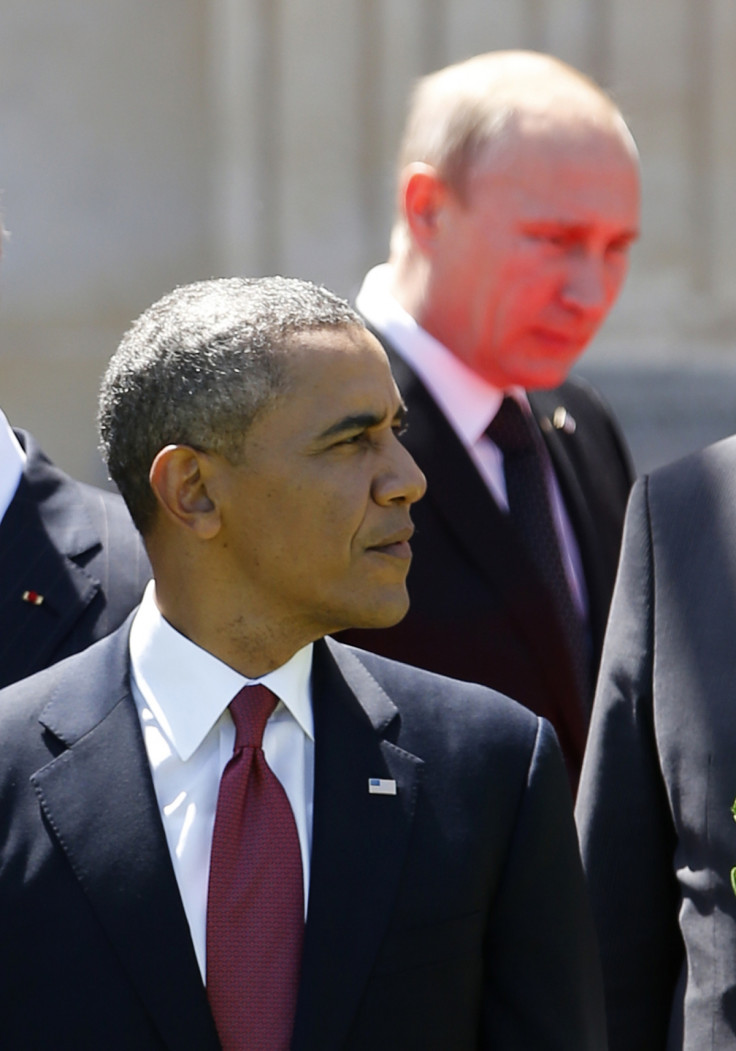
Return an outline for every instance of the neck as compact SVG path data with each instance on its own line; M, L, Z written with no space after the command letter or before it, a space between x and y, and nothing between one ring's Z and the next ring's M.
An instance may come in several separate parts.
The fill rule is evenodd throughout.
M310 634L305 625L289 621L277 610L269 609L268 598L254 594L246 582L229 578L227 567L202 557L202 549L198 544L184 549L172 536L168 544L157 536L146 538L149 555L154 570L156 603L163 616L180 633L240 673L250 678L257 678L283 665L301 648L316 638L317 634Z
M163 594L157 582L156 601L162 615L177 631L239 673L249 678L258 678L286 664L297 651L314 639L306 637L300 638L295 632L289 633L281 624L277 631L267 619L248 615L242 608L228 612L219 603L215 606L206 602L199 593L192 603L181 603L163 588Z
M419 325L426 329L426 315L427 311L429 275L428 268L424 260L409 249L400 255L392 256L389 261L390 271L389 290L391 294L404 310L416 320Z

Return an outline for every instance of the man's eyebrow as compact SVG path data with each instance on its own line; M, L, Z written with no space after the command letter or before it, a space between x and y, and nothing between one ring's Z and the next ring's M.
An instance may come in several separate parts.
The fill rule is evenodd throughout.
M320 439L330 438L346 432L357 432L381 425L386 417L366 412L349 415L335 422L319 435ZM404 425L408 413L406 407L403 403L397 408L391 424Z
M576 221L572 222L562 219L540 219L527 219L522 226L528 231L544 233L552 231L561 231L567 236L575 237L587 234L594 225L593 221ZM622 229L616 240L637 240L640 233L638 227Z
M562 231L569 235L573 235L583 233L587 233L594 224L591 222L586 222L577 220L571 221L560 218L535 218L526 220L523 224L524 228L531 231L538 231L542 232L553 231Z

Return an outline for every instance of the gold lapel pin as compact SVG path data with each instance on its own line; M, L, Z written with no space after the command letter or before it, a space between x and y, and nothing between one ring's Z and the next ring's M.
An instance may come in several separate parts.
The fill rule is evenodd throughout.
M555 429L560 430L567 434L573 434L576 429L576 421L569 412L562 406L558 406L555 410L552 417L552 422Z

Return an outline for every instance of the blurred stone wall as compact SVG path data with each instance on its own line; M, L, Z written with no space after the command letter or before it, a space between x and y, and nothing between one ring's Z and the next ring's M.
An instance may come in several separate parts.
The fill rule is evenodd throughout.
M731 0L439 0L64 0L5 0L0 17L0 182L7 238L0 273L0 404L13 423L30 428L61 466L90 481L105 480L96 450L94 417L98 376L128 323L149 303L178 283L221 274L278 272L312 278L351 296L367 267L384 258L392 208L394 155L408 91L415 76L472 53L507 46L549 50L587 71L615 93L640 145L644 170L644 222L625 293L579 369L602 387L621 419L642 470L736 430L736 236L736 7Z

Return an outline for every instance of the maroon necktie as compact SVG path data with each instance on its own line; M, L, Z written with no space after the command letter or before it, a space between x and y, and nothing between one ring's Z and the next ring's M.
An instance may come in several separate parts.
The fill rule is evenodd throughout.
M264 727L278 700L264 685L243 688L229 705L237 732L233 754L224 770L220 784L212 844L207 911L207 994L224 1051L280 1051L289 1047L293 1026L299 981L304 924L303 877L299 842L292 809L282 786L268 766L261 746Z

